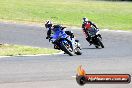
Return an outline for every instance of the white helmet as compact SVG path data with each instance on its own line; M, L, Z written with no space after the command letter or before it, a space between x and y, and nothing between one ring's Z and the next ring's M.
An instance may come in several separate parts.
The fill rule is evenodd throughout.
M89 19L85 17L81 20L83 20L83 22L87 22L88 20Z

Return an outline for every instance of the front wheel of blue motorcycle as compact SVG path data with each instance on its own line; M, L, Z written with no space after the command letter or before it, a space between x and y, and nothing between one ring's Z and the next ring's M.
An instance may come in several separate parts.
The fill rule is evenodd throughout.
M80 49L81 48L77 48L77 51L74 53L77 55L81 55L82 53Z
M68 44L65 44L63 41L61 44L61 48L63 51L71 56L75 55L74 54L72 47Z

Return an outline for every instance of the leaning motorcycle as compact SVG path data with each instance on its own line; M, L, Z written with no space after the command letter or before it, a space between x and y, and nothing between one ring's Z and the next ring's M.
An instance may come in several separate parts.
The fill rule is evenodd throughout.
M101 47L104 48L104 46L102 42L102 38L99 32L99 30L94 29L96 28L92 28L86 31L88 32L90 39L90 43L92 44L97 48Z
M50 41L52 41L53 45L54 43L54 48L57 49L61 50L65 52L65 54L69 54L71 56L75 55L73 54L80 55L82 54L80 46L79 41L74 39L75 38L70 38L70 36L69 36L63 31L57 31L56 33L51 36Z

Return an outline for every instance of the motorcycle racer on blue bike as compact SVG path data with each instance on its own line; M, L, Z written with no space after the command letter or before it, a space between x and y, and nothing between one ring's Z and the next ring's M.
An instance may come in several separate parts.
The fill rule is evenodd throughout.
M51 21L46 21L45 26L48 30L47 32L47 36L46 39L50 38L50 37L53 31L55 33L56 30L53 29L59 28L57 29L61 31L63 31L68 35L72 38L74 38L74 35L72 31L64 31L65 30L63 29L67 27L62 27L61 25L54 25L54 27ZM60 29L61 29L62 30L60 30Z
M49 30L47 31L47 35L46 39L50 39L54 45L55 50L56 49L61 49L59 47L55 42L61 35L61 38L65 38L69 41L71 42L74 52L78 51L74 48L79 48L80 46L80 44L78 42L80 41L76 40L75 39L72 31L63 31L65 30L63 29L67 27L62 27L61 25L55 25L53 26L51 21L47 21L45 24L45 27Z

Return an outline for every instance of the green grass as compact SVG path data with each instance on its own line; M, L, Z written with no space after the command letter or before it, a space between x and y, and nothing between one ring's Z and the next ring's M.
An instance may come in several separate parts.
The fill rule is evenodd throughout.
M46 20L49 19L50 19L56 23L73 26L79 26L80 28L82 21L82 17L87 17L92 21L96 23L100 28L104 28L125 30L131 30L132 28L132 3L130 2L120 2L98 1L80 0L0 0L0 19L5 20L10 20L21 21L32 22L41 23Z
M42 48L33 47L27 46L17 45L13 45L4 44L0 45L0 56L10 56L25 55L30 55L45 54L51 54L60 52L60 51L52 49Z

